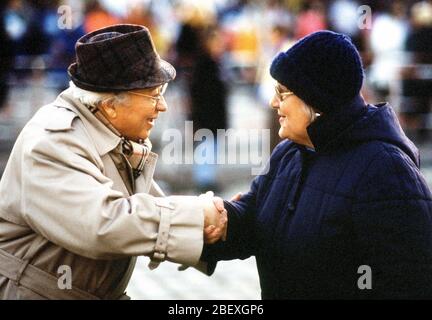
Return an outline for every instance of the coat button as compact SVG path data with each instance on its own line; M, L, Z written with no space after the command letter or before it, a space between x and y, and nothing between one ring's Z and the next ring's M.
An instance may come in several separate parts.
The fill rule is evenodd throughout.
M291 203L289 203L288 206L288 210L290 211L294 211L295 210L295 206Z

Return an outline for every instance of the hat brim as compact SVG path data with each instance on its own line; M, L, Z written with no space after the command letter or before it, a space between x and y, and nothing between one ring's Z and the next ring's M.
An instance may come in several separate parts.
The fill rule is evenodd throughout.
M68 68L68 73L73 83L78 87L87 90L97 92L108 92L125 91L139 89L143 89L155 87L171 81L175 79L176 73L175 68L171 64L161 58L159 61L159 69L151 75L146 77L145 79L141 79L130 83L118 85L109 85L105 86L98 84L92 84L81 80L77 75L77 64L75 63L71 64Z

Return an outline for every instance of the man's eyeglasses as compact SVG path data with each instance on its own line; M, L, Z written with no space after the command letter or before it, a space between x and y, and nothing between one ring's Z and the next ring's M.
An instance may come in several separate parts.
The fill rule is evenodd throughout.
M160 87L158 94L156 96L150 95L145 94L131 91L127 91L132 94L149 98L154 100L155 101L154 105L156 106L163 97L163 96L166 91L168 84L169 83L166 83Z
M282 102L287 96L293 95L295 94L291 91L289 91L281 92L278 86L275 86L275 95L278 100L278 101Z

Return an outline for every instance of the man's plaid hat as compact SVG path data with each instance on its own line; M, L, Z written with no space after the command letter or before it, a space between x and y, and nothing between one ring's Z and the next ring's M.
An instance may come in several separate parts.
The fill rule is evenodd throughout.
M86 90L99 92L116 91L123 91L155 87L175 79L176 72L173 66L160 58L155 49L149 30L144 26L128 24L121 24L103 28L87 34L80 38L75 45L76 55L76 62L71 64L68 69L69 76L76 86Z

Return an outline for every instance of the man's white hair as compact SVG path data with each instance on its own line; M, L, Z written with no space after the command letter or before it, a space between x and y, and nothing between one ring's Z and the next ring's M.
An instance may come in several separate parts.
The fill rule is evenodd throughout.
M116 93L118 92L96 92L83 89L78 87L70 80L69 84L75 99L79 100L82 104L95 107L98 107L101 103L105 102L116 104L123 102L126 98L126 94L122 92Z

